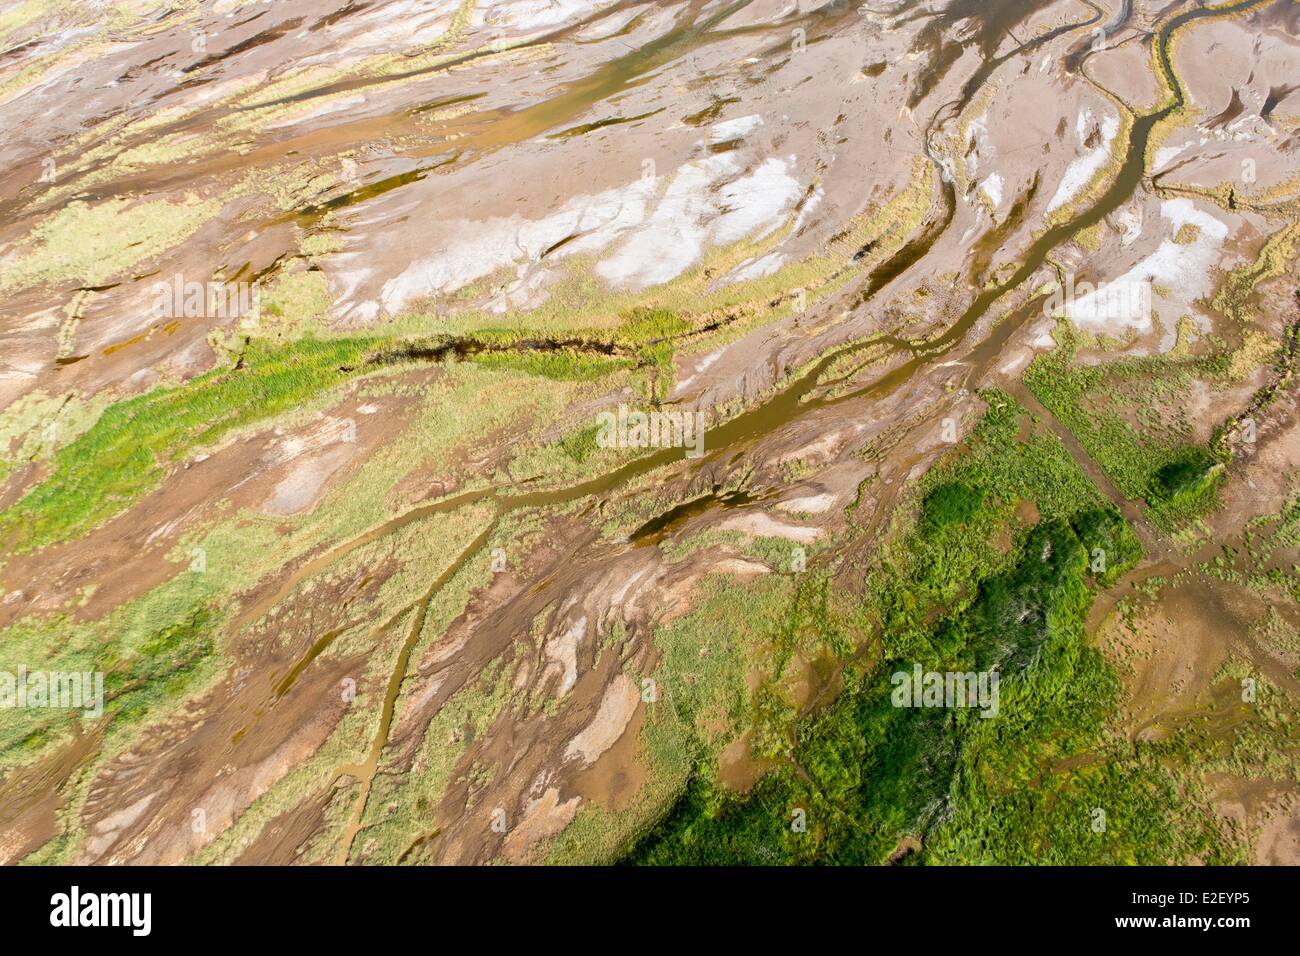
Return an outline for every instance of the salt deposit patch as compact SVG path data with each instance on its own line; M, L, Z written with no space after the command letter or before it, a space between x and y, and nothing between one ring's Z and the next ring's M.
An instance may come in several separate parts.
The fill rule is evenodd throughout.
M520 216L500 217L481 222L459 221L451 231L461 238L435 255L411 263L405 270L384 284L381 295L383 307L390 314L397 314L409 300L423 296L453 292L519 260L536 261L548 249L570 236L579 236L565 246L565 255L600 248L614 241L623 232L642 222L655 189L655 179L646 178L593 195L573 197L558 212L539 220L527 220Z
M1152 172L1162 171L1166 164L1186 150L1192 144L1184 142L1181 146L1167 146L1158 148L1155 152L1153 161Z
M590 195L574 197L556 212L535 221L516 215L477 222L459 220L447 228L458 240L414 262L382 285L379 304L392 316L420 297L451 293L513 264L517 278L507 289L502 307L510 307L521 294L535 302L548 273L539 263L544 252L564 243L548 260L614 249L595 271L613 285L642 288L672 280L700 259L709 245L730 243L752 236L766 235L780 223L801 194L800 184L790 173L795 157L769 158L747 172L732 154L721 154L690 162L664 177L642 177L629 184ZM345 267L334 274L338 311L373 319L375 310L350 301L373 272L361 254L346 252L334 255L331 261ZM755 264L757 276L780 265L776 260Z
M557 665L561 675L560 685L557 696L562 697L572 689L577 680L577 647L585 639L588 623L584 617L579 619L564 632L551 638L545 645L545 655L553 664Z
M1189 199L1179 198L1162 202L1160 210L1161 217L1168 221L1171 235L1163 240L1157 249L1122 275L1066 305L1064 312L1080 328L1102 328L1121 331L1131 328L1141 333L1151 330L1152 320L1150 310L1135 315L1128 307L1133 301L1135 289L1151 283L1168 291L1177 304L1184 306L1209 292L1212 286L1211 269L1219 263L1219 251L1228 233L1227 224L1199 209ZM1177 243L1174 238L1184 226L1196 226L1196 238L1188 243Z
M971 179L975 178L984 160L992 161L994 154L994 149L989 140L985 118L982 116L971 121L967 131L966 152L963 160L966 166L966 175Z
M678 382L678 390L684 389L699 375L716 363L723 353L723 349L719 349L702 358L696 363L693 373L685 379Z
M593 763L617 742L629 724L639 701L639 695L636 685L625 674L618 674L607 688L593 720L568 743L565 753L566 758L581 757L586 764Z
M351 456L351 449L344 444L315 455L305 457L295 463L290 473L279 482L261 508L264 513L279 516L288 516L298 514L311 508L319 499L327 481Z
M1100 127L1101 143L1070 164L1048 206L1046 212L1050 213L1064 205L1080 192L1105 165L1110 153L1110 145L1119 131L1119 118L1115 115L1108 115L1102 119ZM1080 114L1076 123L1076 135L1080 143L1084 142L1092 125L1092 110L1086 110Z
M794 159L769 158L745 176L735 176L740 167L731 154L721 154L681 166L649 218L607 259L597 265L596 272L613 285L642 288L672 280L701 258L707 244L725 244L753 235L764 236L779 224L781 216L794 204L801 190L798 182L787 172Z
M811 194L804 202L792 227L792 233L798 234L814 211L819 207L824 197L824 189L820 186L816 186Z
M524 30L550 27L584 17L596 11L602 4L588 0L504 0L504 2L491 3L478 7L472 21L476 26L485 24L503 26Z
M763 124L762 116L754 114L716 123L710 127L710 141L715 144L742 138Z
M796 525L778 521L762 512L735 515L720 523L719 528L723 530L738 530L746 533L764 537L781 538L803 544L811 544L821 536L821 528Z
M1003 193L1003 181L1001 175L994 173L986 177L980 184L980 190L988 199L995 210L1001 205Z
M780 510L792 513L799 513L818 514L823 513L832 507L836 499L835 495L828 493L790 499L780 502L775 506Z
M726 284L760 278L776 273L785 262L785 258L782 254L774 252L750 260L740 265L725 279L723 284Z

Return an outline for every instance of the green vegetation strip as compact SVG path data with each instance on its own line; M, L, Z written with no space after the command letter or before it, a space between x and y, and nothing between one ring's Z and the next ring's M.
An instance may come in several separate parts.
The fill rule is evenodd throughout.
M91 429L53 455L54 472L0 516L0 538L11 551L29 550L80 535L129 507L132 502L160 485L167 463L177 462L196 449L214 445L235 429L295 409L351 375L344 368L358 366L376 342L367 339L303 340L290 347L274 347L251 341L239 365L215 370L182 385L157 389L110 406Z
M641 311L630 314L619 329L587 347L530 342L531 335L511 329L484 330L454 347L442 341L412 345L371 337L302 340L282 345L255 339L247 342L238 362L212 371L179 385L159 388L109 406L92 427L53 455L53 472L0 515L0 540L10 552L29 551L79 536L120 513L160 485L168 468L200 449L213 446L239 428L297 411L342 383L386 364L458 356L485 366L557 380L587 381L636 364L662 369L672 364L672 337L687 333L690 324L669 312Z

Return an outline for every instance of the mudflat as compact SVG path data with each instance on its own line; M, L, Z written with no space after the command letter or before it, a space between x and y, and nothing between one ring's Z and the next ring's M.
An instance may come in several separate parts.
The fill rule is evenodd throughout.
M1290 0L646 0L133 0L111 4L23 0L0 14L0 862L49 864L1295 863L1300 852L1300 384L1300 6ZM922 692L969 680L996 701ZM901 706L894 688L915 673L919 692Z

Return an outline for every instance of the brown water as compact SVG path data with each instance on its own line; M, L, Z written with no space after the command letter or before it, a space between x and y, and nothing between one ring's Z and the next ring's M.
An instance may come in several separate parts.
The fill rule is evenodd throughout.
M346 864L352 844L361 827L367 801L381 754L387 742L401 685L405 679L412 651L421 634L428 608L433 599L463 565L487 543L496 527L495 521L469 544L457 559L435 580L416 606L406 638L401 647L386 689L379 724L365 759L361 764L346 765L335 769L334 782L346 775L357 777L361 788L352 815L344 833L337 860L340 865Z

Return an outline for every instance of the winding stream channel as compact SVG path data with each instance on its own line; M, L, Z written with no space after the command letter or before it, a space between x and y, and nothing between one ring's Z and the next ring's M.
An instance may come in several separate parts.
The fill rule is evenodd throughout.
M1122 161L1110 182L1090 206L1035 239L1010 277L981 292L941 335L914 343L891 336L876 336L832 349L760 403L709 429L707 456L683 467L697 471L725 459L733 461L756 441L800 417L821 409L849 402L875 400L892 393L940 359L953 354L1001 299L1036 274L1056 247L1113 213L1137 190L1145 174L1145 156L1153 129L1184 106L1184 92L1170 60L1169 44L1179 29L1204 18L1228 16L1261 6L1269 0L1243 0L1226 6L1189 9L1168 19L1155 34L1155 50L1167 97L1155 110L1132 116ZM337 767L333 781L354 777L360 786L336 859L345 864L362 823L379 759L389 740L397 700L431 600L491 538L503 516L521 510L550 508L611 495L628 482L683 458L681 449L664 449L629 462L601 476L560 488L521 491L515 486L478 489L416 507L298 567L277 590L251 605L236 619L235 630L245 628L286 597L299 583L352 551L414 522L476 504L490 504L495 512L486 526L437 577L422 598L387 622L390 627L410 611L410 622L387 684L378 723L364 762ZM680 28L607 67L605 71L556 100L514 115L505 125L476 144L480 147L541 133L565 117L606 96L630 76L664 66L694 47L715 23L744 4L735 4L699 25ZM858 302L867 302L897 277L923 259L952 221L956 200L953 184L943 175L938 204L920 233L862 279ZM987 59L962 90L960 98L937 109L926 131L926 152L932 163L943 169L931 140L940 124L958 116L998 67L1017 54L1072 30L1087 30L1100 20L1101 11L1090 3L1092 18L1054 29L1000 57ZM822 378L837 359L882 344L908 359L873 381L845 390L830 389ZM968 383L976 386L1009 338L1041 312L1041 298L1035 298L998 322L983 340L970 345L958 359L971 367ZM319 640L309 653L313 658L324 649Z

